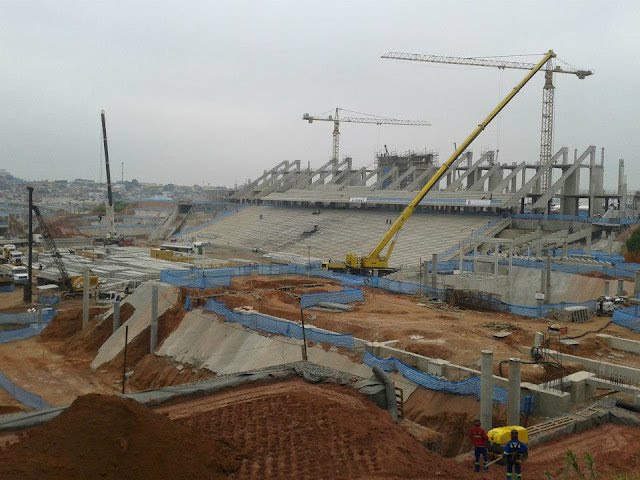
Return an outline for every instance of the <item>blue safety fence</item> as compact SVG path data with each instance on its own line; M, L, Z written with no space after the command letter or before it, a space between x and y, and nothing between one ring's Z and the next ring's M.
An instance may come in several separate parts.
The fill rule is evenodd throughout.
M0 313L0 325L4 325L11 324L19 325L37 323L38 319L37 312L14 312L12 313Z
M208 299L205 305L205 309L223 317L225 321L240 324L251 330L257 330L273 334L281 335L301 340L303 337L303 331L301 326L293 322L276 318L258 313L237 313L230 310L223 304L212 299ZM354 348L354 343L353 336L349 334L340 334L318 330L312 327L306 327L305 332L306 340L321 343L325 343L341 347L352 349Z
M38 311L33 311L31 312L22 312L0 313L0 325L13 324L31 324L38 323ZM56 310L52 308L43 308L42 311L41 321L44 323L48 323L55 316Z
M33 409L40 409L49 408L50 406L42 397L27 391L21 388L14 383L1 372L0 373L0 387L6 391L15 399L21 403Z
M325 302L338 303L343 304L355 302L360 302L364 301L364 296L362 290L351 288L346 288L341 291L317 293L303 294L300 299L301 308L305 309L319 304Z
M635 331L640 333L640 306L635 306L624 308L615 309L613 314L612 321L616 324Z
M408 294L415 294L419 293L436 299L447 300L446 289L437 289L430 286L392 280L385 277L365 277L333 272L316 268L309 270L307 266L301 265L263 265L259 264L228 268L218 268L194 270L165 270L161 272L161 280L174 285L201 288L195 280L201 278L205 279L201 284L221 286L226 286L230 284L230 277L253 274L266 275L308 274L312 276L325 278L337 281L346 286L361 286L378 288L395 293ZM596 308L596 300L590 302L549 304L541 306L530 306L514 305L500 302L500 311L508 311L514 314L533 318L546 316L553 311L572 306L585 306L592 310ZM438 269L442 263L450 267L459 267L459 262L455 261L439 262ZM464 261L464 269L473 269L473 261ZM363 292L359 291L357 299L352 301L362 301L360 296ZM324 299L319 301L332 301Z
M38 303L42 305L55 305L59 303L60 303L60 297L58 296L54 296L38 295Z
M205 270L186 270L182 271L178 270L162 270L160 277L161 281L175 286L201 289L225 286L230 286L231 282L231 276L227 276L207 275Z
M466 379L457 381L452 381L437 377L416 369L397 359L392 357L387 359L380 358L367 351L363 358L363 362L370 367L377 366L388 372L398 372L407 379L420 386L431 390L458 395L473 395L480 398L480 379L476 376L471 376ZM503 404L507 403L507 390L501 387L493 386L493 401ZM521 398L521 411L525 413L530 413L533 408L533 398L530 394Z
M22 340L38 335L47 326L44 322L43 324L33 324L26 327L20 329L0 331L0 344L8 343L13 341Z
M518 315L532 317L544 317L552 313L552 312L561 310L567 307L578 306L582 306L587 308L592 311L596 309L597 305L597 301L595 300L583 302L571 303L566 302L553 304L545 304L538 306L527 306L508 304L508 310L512 313Z
M184 311L187 312L191 311L193 307L192 305L192 301L191 296L187 296L183 307Z
M9 293L15 291L15 285L12 283L8 283L10 284L4 284L0 285L0 293Z
M160 281L177 286L193 288L207 288L221 286L229 286L231 277L253 275L308 275L335 280L349 286L366 286L369 282L367 278L355 275L339 274L320 268L320 262L313 262L309 265L287 264L258 264L234 267L182 270L162 270L160 276Z

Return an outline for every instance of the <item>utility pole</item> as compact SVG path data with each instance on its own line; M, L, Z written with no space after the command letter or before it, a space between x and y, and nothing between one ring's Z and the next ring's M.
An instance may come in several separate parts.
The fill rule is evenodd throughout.
M23 294L23 301L30 304L32 301L32 257L33 235L33 192L34 188L31 186L27 186L28 196L28 251L28 276L27 283L24 287Z

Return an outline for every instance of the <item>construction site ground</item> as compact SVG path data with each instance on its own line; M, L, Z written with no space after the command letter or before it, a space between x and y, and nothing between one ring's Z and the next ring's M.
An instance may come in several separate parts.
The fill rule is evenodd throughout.
M640 335L611 323L611 316L594 316L591 321L583 323L559 323L548 320L523 317L501 312L482 312L451 307L440 302L434 303L416 296L391 293L380 289L364 288L365 302L353 303L353 311L341 313L308 309L304 314L307 322L318 327L341 333L350 333L357 337L370 341L398 341L392 346L429 357L444 359L456 364L473 368L479 368L480 350L493 349L497 374L499 361L514 357L523 357L519 347L532 345L535 332L546 332L551 323L567 327L568 332L561 337L580 337L580 344L576 347L563 346L554 340L549 347L568 353L618 364L640 367L640 356L628 353L614 353L595 333L604 333L640 340ZM307 292L334 291L341 288L337 283L316 277L290 276L272 277L266 276L234 277L231 287L215 289L216 297L230 308L249 306L260 312L295 321L300 318L299 295ZM523 365L523 380L537 383L548 379L548 374L540 365ZM497 339L492 335L500 331L512 332L507 338ZM309 288L287 288L306 284L314 285Z
M405 400L406 419L401 430L390 423L389 415L349 388L332 385L313 386L296 379L269 384L246 386L197 399L193 398L160 407L157 411L202 434L223 441L238 452L238 470L230 474L232 478L446 478L455 472L455 478L495 478L501 467L492 467L491 475L473 475L468 452L470 446L466 434L479 409L475 397L456 396L418 389ZM364 287L365 302L352 304L354 311L341 313L311 309L304 312L307 323L374 341L398 340L395 347L477 368L480 349L492 348L496 361L520 355L519 345L531 345L535 331L546 331L549 322L502 313L473 311L432 304L423 298ZM89 328L82 330L81 300L63 300L55 319L40 336L0 345L0 370L19 386L40 396L51 405L67 405L86 393L116 394L121 390L122 353L94 371L90 366L100 346L112 334L111 316L104 317L105 307L92 306ZM303 276L254 276L234 278L231 286L203 291L183 289L180 295L213 295L229 307L250 306L264 313L299 322L299 298L300 294L342 290L342 286L335 281ZM524 469L541 477L552 466L562 468L566 448L593 453L607 480L631 465L639 467L625 452L620 463L612 453L639 431L635 429L608 425L592 432L604 432L608 439L598 444L597 434L589 432L554 442L555 448L535 447ZM149 353L149 329L145 328L129 345L128 392L210 378L216 373ZM594 336L595 331L639 339L639 335L610 324L610 317L597 317L585 324L569 324L568 336L584 335L579 346L567 352L616 363L640 366L640 356L612 351L602 340ZM181 323L184 313L178 303L160 317L159 346ZM26 409L0 389L0 414ZM523 366L523 380L538 382L546 379L546 373L539 366ZM125 303L121 311L123 322L133 314L134 308ZM504 424L504 410L494 409L494 424ZM492 334L503 329L513 331L506 339L496 340ZM21 437L7 434L3 441L14 441ZM411 431L422 444L407 435Z
M94 478L120 479L183 478L182 472L198 472L199 478L260 479L294 478L299 479L331 478L348 479L410 479L443 478L494 480L504 475L504 467L494 463L487 473L474 473L469 449L454 458L446 458L431 451L419 442L425 438L411 436L406 429L394 424L389 414L349 387L332 384L309 384L298 378L247 384L205 396L183 397L154 408L155 416L127 402L94 395L82 397L65 414L46 425L19 432L7 432L0 435L0 471L2 478L15 479ZM584 453L593 455L600 480L614 480L620 474L637 472L640 467L640 451L637 428L609 424L533 447L522 466L526 478L545 478L545 472L550 472L554 478L580 478L573 473L564 476L566 449L575 452L584 471ZM182 451L175 461L182 471L163 463L172 448ZM203 445L215 445L213 450L201 451ZM434 412L442 412L442 406L434 405ZM167 417L177 426L168 425ZM152 453L160 455L155 462Z
M90 365L102 343L112 334L112 316L103 318L105 307L95 306L91 308L89 327L82 330L82 308L79 300L65 300L61 305L55 318L39 336L0 345L0 370L18 386L40 396L51 405L68 405L78 396L90 393L115 394L121 391L123 356L122 352L112 361L95 370ZM211 377L216 374L205 369L197 369L190 365L181 365L167 357L161 357L149 353L149 328L132 341L128 349L127 373L127 391L138 391L194 381ZM180 321L181 311L172 310L162 316L159 340L164 340ZM0 409L27 408L14 401L4 390L0 389ZM121 309L121 321L125 322L134 311L126 302Z

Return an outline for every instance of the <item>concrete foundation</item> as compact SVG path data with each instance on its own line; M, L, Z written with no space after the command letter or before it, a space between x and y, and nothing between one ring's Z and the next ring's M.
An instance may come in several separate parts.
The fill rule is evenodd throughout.
M434 359L395 348L387 345L392 342L372 342L363 344L365 350L379 357L385 358L394 357L415 368L435 376L456 380L473 376L481 377L481 372L470 368L452 364L448 361L440 359ZM524 382L520 385L527 395L532 395L535 414L549 417L553 417L567 412L571 406L571 398L570 393L542 387L528 382ZM492 379L493 385L508 389L508 379L493 374Z

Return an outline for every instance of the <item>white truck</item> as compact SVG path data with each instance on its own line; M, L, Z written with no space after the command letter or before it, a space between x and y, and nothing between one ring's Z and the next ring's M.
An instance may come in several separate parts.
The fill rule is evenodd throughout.
M27 267L21 266L14 266L11 271L12 276L14 284L23 284L23 285L28 283L28 272Z

